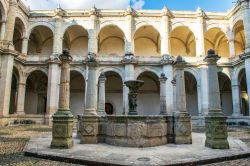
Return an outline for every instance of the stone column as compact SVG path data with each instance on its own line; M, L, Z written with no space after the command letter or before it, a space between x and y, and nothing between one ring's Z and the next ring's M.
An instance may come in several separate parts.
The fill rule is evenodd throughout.
M217 55L216 55L214 50L209 50L207 55L204 60L207 64L208 69L208 73L207 78L208 76L209 102L209 106L208 115L206 115L205 119L206 135L206 139L205 146L210 148L217 149L227 149L229 148L229 144L227 140L228 135L227 134L227 126L226 121L227 117L223 115L222 108L221 110L220 94L218 76L217 61L221 58Z
M17 7L17 1L15 0L10 0L9 3L9 8L7 16L7 21L5 33L5 40L10 42L12 43L14 32L15 21L16 17Z
M18 91L17 104L17 108L16 113L19 115L24 115L25 113L24 107L25 103L25 99L26 87L26 78L24 79L25 78L20 78L18 85Z
M235 50L234 39L230 39L232 40L229 40L229 44L230 58L236 57L235 56Z
M97 27L97 10L94 6L94 8L91 8L89 15L90 13L90 24L89 22L90 26L89 35L88 48L88 52L97 54L98 50L98 38L96 33Z
M124 82L126 81L133 80L135 79L134 72L134 65L136 62L134 55L135 54L130 53L126 53L128 54L125 54L124 59L123 58L122 62L125 66L125 77ZM129 91L128 87L124 84L123 85L123 115L124 115L128 114L129 110L129 106L128 97Z
M243 14L243 21L245 33L246 43L246 51L244 52L248 52L246 53L250 52L250 30L249 32L250 26L250 17L249 0L241 0L238 2L240 2L242 14Z
M53 54L51 59L53 59L58 56L62 53L63 44L61 31L62 27L62 21L63 21L61 17L59 16L57 16L54 21L55 21L55 29L53 41Z
M0 40L4 40L5 36L6 25L6 21L2 21L1 24L1 33Z
M198 34L194 36L197 36L196 47L196 55L197 57L204 56L205 54L205 45L204 41L205 43L204 30L204 15L205 17L204 11L200 8L198 7L196 14L197 20L197 26L198 24L197 29L198 27L197 32Z
M53 115L53 120L52 137L51 148L71 148L73 145L73 141L72 137L73 131L73 116L71 112L69 107L70 97L70 62L72 61L72 57L69 54L68 50L64 50L62 55L60 55L61 65L61 74L60 87L59 108L57 112Z
M233 116L237 116L235 117L241 116L241 112L240 105L241 102L240 97L240 85L238 84L232 84L232 92L233 108Z
M166 84L167 78L164 73L162 73L160 79L159 78L160 84L160 115L167 115L167 107L166 92L167 92L166 89Z
M94 53L90 53L88 54L87 63L87 67L88 75L87 79L86 100L85 106L84 115L97 115L97 93L98 85L96 73L97 73L97 68L98 64L96 60L96 56Z
M24 37L22 40L22 50L21 50L23 58L24 57L26 57L28 53L28 41L29 41L27 37Z
M186 99L185 84L184 71L184 67L186 63L182 57L180 56L179 55L176 59L175 63L176 71L176 103L177 103L176 107L176 111L174 115L174 125L175 143L178 144L192 144L192 137L191 118L187 111L186 104Z
M130 6L127 8L126 15L126 26L125 41L125 53L133 53L134 55L134 41L132 39L133 37L132 36L134 28L133 23L134 23L133 16L133 10Z
M99 90L98 105L98 110L97 114L100 115L106 115L105 110L105 84L106 78L104 73L102 73L99 78Z
M249 111L250 113L250 52L249 52L245 54L245 65L246 77L247 87L248 97Z
M46 110L48 117L49 117L55 113L57 111L58 107L59 97L60 79L60 69L59 65L60 63L59 59L57 59L55 58L48 61L49 65L48 77L48 81L47 98L47 112ZM48 124L50 123L48 122L47 122Z
M167 109L167 113L170 114L174 112L174 88L172 83L170 82L174 79L173 72L173 57L172 57L169 55L165 54L164 56L163 54L160 64L164 66L162 68L163 72L168 79L167 81L166 79L166 93Z
M164 7L162 10L162 17L161 24L162 30L161 28L162 33L161 31L162 36L161 45L161 54L164 55L169 55L170 53L169 39L170 33L170 10L169 12L168 8Z
M208 75L207 71L208 73L207 69L207 65L203 63L201 63L199 69L200 69L199 74L200 72L200 82L201 80L200 84L201 98L200 102L202 103L200 103L201 109L201 115L205 116L208 112L208 100L209 102L208 95L208 78L207 73Z

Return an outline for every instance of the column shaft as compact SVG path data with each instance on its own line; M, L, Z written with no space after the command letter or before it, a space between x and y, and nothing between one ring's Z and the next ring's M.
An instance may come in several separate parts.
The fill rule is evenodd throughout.
M170 19L168 15L163 15L162 18L161 26L162 28L162 34L161 49L161 53L162 55L167 54L169 55L170 53L169 41L169 37L170 33L169 35L170 29L169 31L170 27Z
M243 22L245 31L246 45L247 52L250 52L250 30L249 32L250 26L250 12L249 5L249 1L245 0L243 3L242 1L241 8L243 16Z
M236 57L235 56L235 49L234 40L233 39L229 41L229 47L230 51L229 49L230 53L230 58Z
M237 85L233 85L232 83L232 92L233 108L233 116L240 116L241 112L240 109L240 101L241 103L240 96L240 86L236 84Z
M99 90L98 105L98 115L103 115L107 114L105 112L105 80L106 80L105 76L103 76L101 75L99 79Z
M197 57L204 56L205 54L205 45L204 40L205 42L204 33L204 19L202 15L197 18L198 26L197 25L198 29L197 31L198 35L196 45L196 55Z
M1 33L0 40L4 40L6 27L6 21L2 21L1 26Z
M200 74L201 82L200 86L201 90L201 107L202 115L206 115L208 112L208 101L209 103L208 94L208 78L207 67L204 65L202 65L200 69Z
M177 102L176 108L177 106L176 112L187 112L186 105L186 101L185 84L184 73L184 69L182 68L177 67L176 72L176 97L177 95L176 100L176 104Z
M19 114L25 114L24 106L25 104L25 98L26 88L26 84L23 82L19 82L18 87L18 93L17 104L17 108L16 113Z
M21 51L23 55L27 55L28 51L28 38L24 37L22 41L22 50Z
M15 20L16 18L17 4L16 0L10 0L9 3L9 8L7 16L7 21L5 33L5 40L10 41L12 42L14 33Z
M249 110L250 113L250 58L246 58L248 59L245 59L245 64L246 76L247 88L248 96L248 100L249 108L248 106Z
M134 49L132 37L133 27L133 17L131 13L127 13L129 14L126 17L126 33L125 37L126 35L125 40L125 53L134 53Z
M96 66L90 64L88 67L88 73L87 84L86 97L86 101L84 115L97 115L97 85L96 70Z
M59 96L60 78L60 74L59 61L55 62L51 62L49 65L48 81L47 98L47 113L48 115L52 115L56 112L58 108Z
M173 74L173 68L172 64L167 64L163 66L163 72L168 79L166 82L166 94L167 106L167 110L168 114L169 114L173 113L175 109L174 104L174 87L172 83L173 79L174 79Z
M167 77L166 79L164 72L159 80L160 82L160 114L162 115L166 115L167 113L167 106L166 93L166 89L167 89L166 85Z
M60 86L59 101L59 109L68 110L69 110L70 94L70 76L69 78L70 74L70 64L68 63L63 63L62 61L61 70Z
M62 53L62 49L63 45L61 33L62 26L62 22L61 18L56 18L55 21L55 29L53 41L53 54L56 55L60 55Z
M95 53L95 55L98 51L98 40L96 32L97 24L97 18L95 14L95 12L93 12L93 13L90 17L90 23L91 27L90 25L91 28L89 32L88 50L88 52L93 53Z
M128 103L129 105L128 99L129 89L124 83L123 88L123 107L124 111L123 109L123 114L127 114L129 111ZM132 80L136 79L135 78L134 73L134 64L125 64L125 81Z

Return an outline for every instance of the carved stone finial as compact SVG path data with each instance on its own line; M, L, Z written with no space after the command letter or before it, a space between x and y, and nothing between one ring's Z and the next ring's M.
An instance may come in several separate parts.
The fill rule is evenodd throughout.
M133 15L134 11L134 9L130 6L128 6L126 10L126 15Z
M122 63L136 63L136 61L135 57L133 53L126 53L122 61Z
M173 64L174 60L173 57L167 54L164 54L162 57L161 62L160 60L160 64Z
M220 55L219 57L215 52L215 50L211 49L210 48L207 52L207 55L204 60L206 62L216 62L220 59Z
M197 15L196 13L197 17L205 17L206 15L204 11L199 7L198 7L196 11Z
M90 13L88 14L93 15L97 15L97 7L96 9L95 5L90 9Z
M164 6L162 10L162 16L170 16L170 12L171 13L169 9L165 6Z

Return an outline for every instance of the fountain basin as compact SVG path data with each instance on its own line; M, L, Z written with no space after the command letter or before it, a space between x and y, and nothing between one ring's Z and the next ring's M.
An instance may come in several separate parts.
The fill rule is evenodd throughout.
M164 145L168 143L173 143L173 130L172 132L173 124L172 116L133 116L129 115L125 116L114 116L97 116L96 117L90 116L79 116L79 132L81 143L85 144L94 143L106 143L111 145L129 147L150 147L155 146Z

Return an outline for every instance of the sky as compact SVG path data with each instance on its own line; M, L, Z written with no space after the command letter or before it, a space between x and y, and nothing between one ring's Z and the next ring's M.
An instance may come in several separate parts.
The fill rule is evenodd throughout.
M197 9L197 7L201 7L204 11L208 11L223 12L230 10L235 4L234 2L238 0L22 0L24 3L28 5L32 9L54 9L60 4L62 8L67 9L88 9L94 6L101 9L124 9L128 7L130 4L133 8L138 9L162 9L164 5L168 7L171 10L193 10L193 11Z

